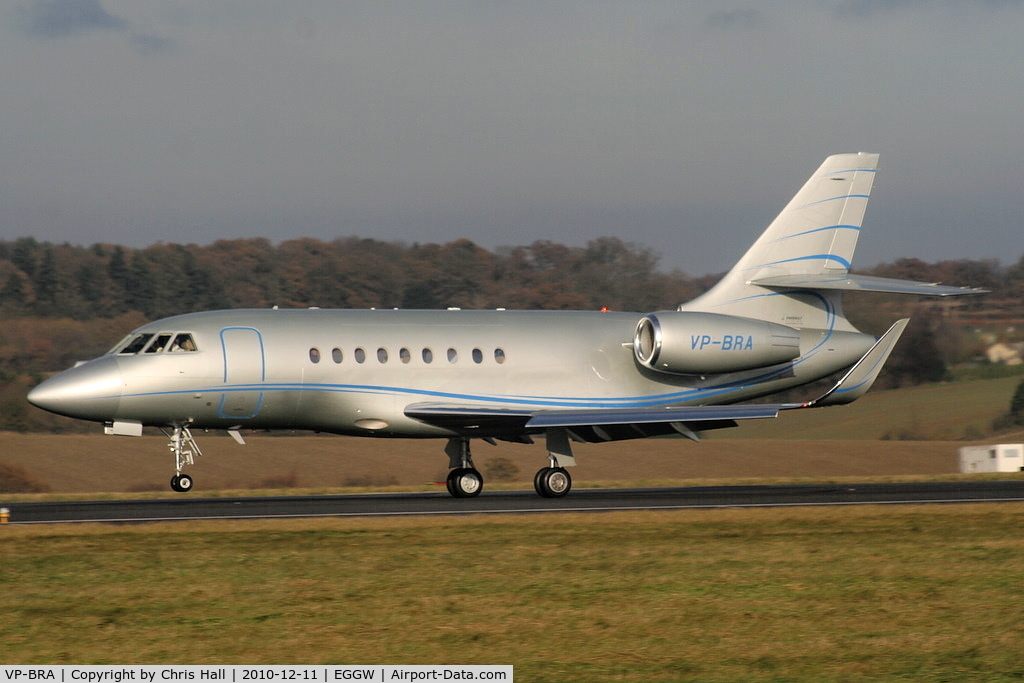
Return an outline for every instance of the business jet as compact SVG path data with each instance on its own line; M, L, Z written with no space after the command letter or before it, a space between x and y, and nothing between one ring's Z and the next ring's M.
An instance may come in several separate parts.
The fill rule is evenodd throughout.
M477 496L485 484L471 457L470 441L545 442L548 464L537 472L533 485L540 496L561 497L571 490L572 445L672 435L697 441L702 431L736 426L739 420L774 418L782 411L850 403L870 388L909 320L899 320L879 338L858 331L844 316L840 296L846 291L945 296L978 293L982 290L857 275L849 273L879 155L857 153L829 156L734 267L708 292L674 309L640 313L598 311L249 309L190 313L162 319L135 329L103 356L80 364L38 384L27 396L32 404L58 414L105 424L106 434L140 436L146 425L164 430L176 463L171 488L182 493L193 488L193 477L182 471L201 454L192 430L225 430L243 444L240 429L303 430L372 437L447 439L448 491L456 498ZM803 403L763 403L750 401L846 371L825 394Z

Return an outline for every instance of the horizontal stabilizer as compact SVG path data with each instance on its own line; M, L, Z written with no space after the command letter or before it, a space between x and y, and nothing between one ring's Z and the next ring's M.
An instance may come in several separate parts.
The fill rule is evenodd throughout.
M847 404L861 397L870 389L906 327L910 319L902 319L894 323L890 328L848 372L827 392L818 398L808 403L784 406L784 408L800 408Z
M833 290L935 296L956 296L985 293L989 290L964 287L946 286L936 283L929 283L861 275L833 275L821 274L815 275L793 274L768 277L752 280L750 284L776 290Z

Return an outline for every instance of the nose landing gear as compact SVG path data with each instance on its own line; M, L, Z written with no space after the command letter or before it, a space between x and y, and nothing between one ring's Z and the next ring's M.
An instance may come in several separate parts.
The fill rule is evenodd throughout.
M194 456L201 456L202 453L188 428L180 425L175 425L172 430L160 430L169 438L168 448L175 454L176 475L170 480L170 488L176 492L182 493L187 492L193 488L193 481L190 475L182 473L182 469L187 465L194 465Z

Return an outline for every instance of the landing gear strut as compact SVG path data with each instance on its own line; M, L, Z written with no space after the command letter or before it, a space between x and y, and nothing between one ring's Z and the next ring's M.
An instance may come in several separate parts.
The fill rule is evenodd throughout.
M171 431L164 429L160 430L169 438L168 448L175 454L176 473L170 482L171 489L180 493L186 492L192 489L193 483L191 476L182 473L182 469L187 465L194 465L194 456L201 456L202 453L187 426L175 425Z
M447 477L446 483L449 494L456 498L465 498L478 496L483 489L483 478L479 471L473 466L468 438L451 438L445 450L449 457L449 467L452 468Z
M538 471L534 479L534 486L536 491L541 497L550 498L565 497L572 488L572 479L565 467L576 465L571 449L569 432L564 429L547 429L546 436L549 462L549 466Z

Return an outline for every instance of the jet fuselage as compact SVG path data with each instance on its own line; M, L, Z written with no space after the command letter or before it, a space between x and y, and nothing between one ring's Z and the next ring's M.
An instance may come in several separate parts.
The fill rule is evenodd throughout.
M303 429L355 435L421 437L451 436L454 432L405 415L407 406L426 403L523 410L632 408L733 403L808 382L852 365L875 341L874 336L817 329L799 331L800 355L796 360L739 372L677 375L650 370L638 363L634 346L640 313L596 312L251 309L197 313L171 317L142 326L106 355L65 372L33 389L30 400L41 407L76 418L160 426L182 423L201 428ZM684 343L723 355L753 344L737 325L737 335L713 333L696 326ZM174 352L165 342L186 332L194 341L194 350ZM495 427L497 437L506 427Z

